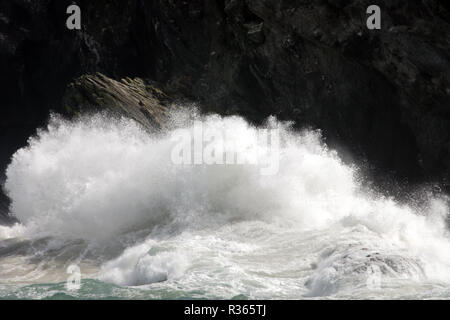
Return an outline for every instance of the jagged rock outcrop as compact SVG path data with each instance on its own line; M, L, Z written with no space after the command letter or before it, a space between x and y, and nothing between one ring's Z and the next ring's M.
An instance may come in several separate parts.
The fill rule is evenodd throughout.
M100 73L93 75L85 75L77 79L69 85L63 100L64 107L68 115L76 115L84 111L101 110L106 110L132 118L149 130L159 129L164 126L169 108L170 98L159 89L139 78L132 79L128 78L123 79L119 82L109 78Z
M14 149L24 144L27 136L46 121L49 109L65 112L62 98L68 84L81 75L101 72L114 79L141 77L157 81L169 95L181 94L201 102L204 110L227 114L240 114L257 123L271 114L295 121L298 127L310 126L322 129L329 144L360 159L366 158L375 166L413 180L437 180L447 184L450 177L450 23L450 4L436 0L425 1L381 0L376 3L382 8L382 30L366 29L366 8L373 3L367 0L332 1L326 0L295 1L291 0L196 0L188 1L144 0L76 1L82 10L82 31L70 31L65 28L66 9L72 0L49 0L34 2L23 0L11 0L0 3L0 86L3 90L3 105L0 123L2 158L8 158Z

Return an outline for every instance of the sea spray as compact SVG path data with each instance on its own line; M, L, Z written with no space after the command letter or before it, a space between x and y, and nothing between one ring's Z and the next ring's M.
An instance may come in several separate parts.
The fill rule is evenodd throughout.
M194 120L202 121L205 126L234 131L238 140L253 136L260 129L237 117L201 116L191 117L180 112L173 121L174 127L163 132L149 134L132 120L112 118L102 114L69 121L53 116L48 127L29 140L29 145L16 153L7 171L6 189L12 200L11 213L21 221L20 233L1 231L8 237L19 235L34 242L47 236L66 246L80 239L88 245L82 248L85 263L84 268L92 267L91 277L123 286L139 286L153 295L162 292L189 297L230 298L237 296L256 298L298 298L315 296L356 297L423 297L428 291L431 296L447 297L450 280L450 242L445 219L448 215L448 208L443 200L432 198L420 210L413 205L401 205L392 199L362 192L355 169L343 163L337 154L323 144L319 133L314 131L294 132L287 123L277 123L280 132L279 169L275 175L261 175L258 165L248 164L240 165L176 164L171 159L174 143L172 134L176 129L193 130ZM52 251L39 251L51 261L57 244L53 244ZM379 280L370 282L374 270L379 271ZM237 148L236 152L252 152L247 149ZM107 250L103 246L116 247Z
M281 169L277 174L268 176L261 175L258 165L248 164L214 165L185 165L173 163L171 156L175 143L170 132L153 135L149 134L131 120L110 118L104 115L99 115L72 122L56 117L52 118L47 130L41 130L36 137L30 139L29 146L16 153L7 171L6 189L12 200L11 212L34 233L70 238L95 239L114 237L119 233L137 228L152 227L175 222L185 227L207 224L219 225L233 220L260 219L285 221L289 219L306 228L318 227L349 213L344 204L330 208L331 202L351 195L355 187L352 169L343 165L335 153L329 151L320 142L320 137L317 132L291 133L289 126L280 125L283 144L279 149ZM214 115L203 119L205 125L237 133L229 137L237 142L228 144L236 148L235 153L253 153L252 149L241 148L239 142L255 135L258 130L239 117L222 118ZM188 125L186 130L194 130Z

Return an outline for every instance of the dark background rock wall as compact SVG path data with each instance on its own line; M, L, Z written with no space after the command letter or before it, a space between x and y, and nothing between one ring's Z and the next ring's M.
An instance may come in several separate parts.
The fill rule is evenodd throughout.
M44 125L50 110L63 111L61 102L67 85L80 75L98 71L116 79L139 76L159 82L167 92L200 101L204 111L213 111L222 114L240 114L257 123L271 115L295 121L298 127L308 126L322 129L328 143L356 159L367 159L371 165L411 181L434 180L444 182L450 178L450 24L450 4L438 1L375 1L382 8L382 30L366 29L366 8L374 1L354 0L345 1L307 0L207 0L201 1L145 0L76 1L82 10L82 31L70 31L65 28L66 8L73 1L57 0L7 0L0 3L0 87L2 97L0 113L0 157L3 168L11 155L39 125Z

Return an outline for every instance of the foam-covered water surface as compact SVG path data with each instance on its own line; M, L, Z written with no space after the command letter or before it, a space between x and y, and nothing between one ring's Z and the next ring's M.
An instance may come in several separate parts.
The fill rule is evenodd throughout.
M428 196L424 205L404 204L362 189L356 169L343 163L337 154L323 144L319 132L311 131L293 132L287 123L279 123L272 119L266 126L278 128L280 136L278 169L276 174L261 175L261 164L180 165L173 162L172 152L177 143L172 134L181 128L188 132L194 132L193 120L202 121L204 127L222 131L228 147L244 158L255 157L254 149L242 147L242 143L255 137L260 130L238 117L190 116L181 112L173 116L173 128L157 133L148 133L131 120L113 118L102 114L87 116L71 122L54 116L47 127L29 140L29 145L15 154L7 170L5 189L12 201L9 212L21 222L13 226L0 226L0 296L6 298L56 298L64 296L76 298L258 298L269 299L340 298L450 298L450 240L446 220L449 213L446 199ZM72 264L79 265L83 278L81 290L70 292L63 286L68 276L67 267Z

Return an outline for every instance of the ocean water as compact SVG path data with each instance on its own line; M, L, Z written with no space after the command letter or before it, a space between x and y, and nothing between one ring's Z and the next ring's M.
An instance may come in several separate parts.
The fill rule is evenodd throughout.
M29 144L14 155L8 169L4 189L13 201L9 212L21 221L12 227L0 226L0 298L11 299L450 299L450 236L446 221L449 214L448 199L425 194L421 203L400 204L393 199L364 188L358 168L344 164L337 153L327 148L317 131L293 132L288 124L271 119L266 126L278 128L280 136L278 172L271 175L261 175L262 163L233 165L175 164L172 156L175 144L173 133L181 128L188 132L195 131L193 120L201 121L206 128L215 128L225 134L214 143L227 143L228 150L248 159L255 157L255 149L241 147L262 131L238 117L194 116L180 112L173 114L171 127L158 133L148 133L131 120L113 118L103 114L87 116L71 122L54 116L47 127L29 140ZM79 289L71 290L66 283L70 275L67 268L72 265L78 266L82 277Z

